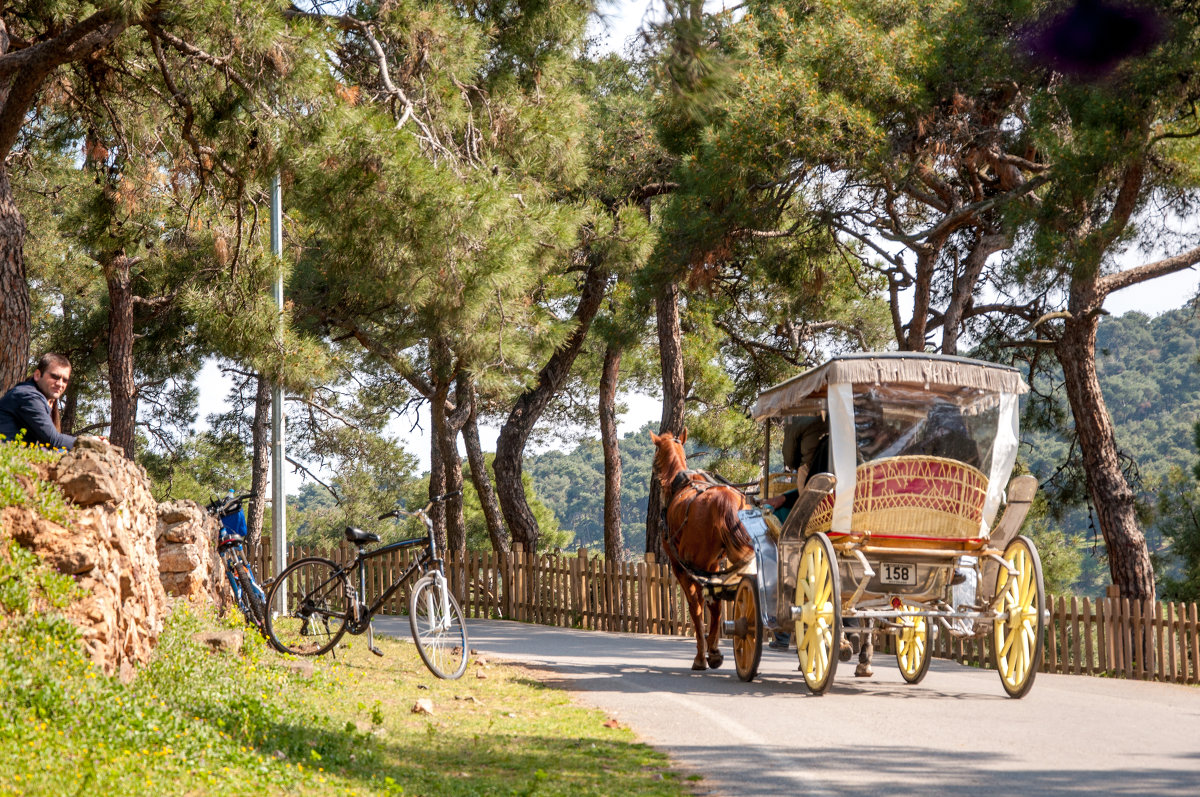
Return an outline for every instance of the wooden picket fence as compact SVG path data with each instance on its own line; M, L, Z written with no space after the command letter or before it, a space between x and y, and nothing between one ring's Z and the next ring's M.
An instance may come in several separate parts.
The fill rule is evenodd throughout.
M639 562L609 562L582 549L574 554L534 554L517 547L505 557L493 552L468 551L464 557L447 560L446 570L451 589L468 618L503 618L548 625L606 631L675 635L691 633L686 603L668 566L655 562L652 553ZM401 550L372 559L366 563L367 595L379 595L412 563L412 550ZM354 547L343 544L333 550L288 546L288 562L308 556L321 556L337 562L349 562L355 555ZM399 614L407 612L407 590L400 590L382 611ZM269 545L263 544L256 565L258 573L274 573Z
M1196 604L1131 600L1114 596L1096 599L1049 595L1050 615L1046 630L1041 672L1090 675L1191 684L1200 684L1200 621ZM990 633L980 637L955 639L948 634L940 634L934 645L935 656L951 659L975 666L992 666L992 642Z
M606 631L669 635L692 633L685 602L669 567L648 553L642 562L609 562L582 549L574 554L536 554L516 548L509 555L472 551L447 563L447 578L467 618L503 618L548 625ZM1041 671L1196 684L1200 684L1200 624L1196 604L1129 601L1115 596L1110 586L1110 596L1098 599L1051 596ZM933 655L977 666L992 667L991 634L957 639L943 629L934 636ZM368 595L379 595L411 563L411 551L399 551L371 560L367 566ZM353 559L354 549L346 544L331 551L289 546L288 561L316 554L344 563ZM385 613L406 614L408 597L402 589L384 608ZM257 572L272 573L269 546L264 544ZM876 641L880 653L892 653L892 636L881 635Z

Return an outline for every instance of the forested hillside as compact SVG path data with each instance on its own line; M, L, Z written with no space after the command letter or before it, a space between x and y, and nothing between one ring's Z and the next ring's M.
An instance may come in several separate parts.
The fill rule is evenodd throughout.
M556 515L560 526L573 531L575 546L603 550L604 460L599 440L590 440L579 444L570 452L553 451L528 457L527 466L537 493ZM645 548L645 519L650 487L653 449L649 434L657 426L649 424L639 431L627 433L619 442L623 473L621 496L621 520L624 546L628 556L639 555Z
M1097 364L1108 408L1116 427L1118 445L1123 453L1131 457L1145 489L1153 482L1163 477L1172 466L1185 466L1196 456L1191 444L1191 427L1200 416L1200 305L1193 303L1153 318L1137 312L1105 318L1100 325L1097 341ZM1021 454L1040 479L1050 478L1066 458L1069 444L1059 435L1028 433Z
M1123 454L1127 455L1144 503L1148 509L1160 484L1172 467L1190 468L1197 455L1192 444L1192 427L1200 418L1200 304L1194 303L1152 318L1136 311L1102 320L1097 345L1100 374ZM596 549L603 548L603 459L599 441L585 441L569 452L554 451L528 457L527 463L538 494L554 512L562 527L574 531L574 545ZM1055 521L1082 551L1083 563L1078 589L1090 593L1099 592L1108 578L1101 540L1094 539L1085 502L1060 506L1082 493L1072 491L1062 474L1054 476L1069 458L1070 444L1062 434L1025 429L1020 457L1042 482L1054 482L1047 487L1061 511ZM631 557L644 551L644 529L653 448L649 438L650 424L641 430L626 434L620 442L624 478L622 482L622 523L625 548ZM689 451L699 468L705 460ZM1162 544L1152 532L1152 547ZM1061 382L1057 374L1046 381Z

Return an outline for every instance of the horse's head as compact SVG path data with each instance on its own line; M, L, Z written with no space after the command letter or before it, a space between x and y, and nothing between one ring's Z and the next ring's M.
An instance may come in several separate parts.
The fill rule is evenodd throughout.
M651 432L651 437L656 449L654 460L654 468L664 489L668 488L672 479L680 472L687 469L686 458L683 444L686 442L687 432L686 427L678 439L670 432L665 432L661 435Z

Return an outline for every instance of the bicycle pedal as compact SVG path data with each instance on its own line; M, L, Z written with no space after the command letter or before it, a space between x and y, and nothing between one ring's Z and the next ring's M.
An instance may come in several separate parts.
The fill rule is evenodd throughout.
M383 651L373 645L368 646L369 651L379 657L383 657L385 655Z

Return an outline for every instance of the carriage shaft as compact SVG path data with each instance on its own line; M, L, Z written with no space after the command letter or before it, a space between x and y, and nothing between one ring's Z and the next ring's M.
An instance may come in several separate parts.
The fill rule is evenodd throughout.
M1006 619L1008 613L997 613L993 611L984 611L922 610L917 611L889 609L885 610L851 610L844 612L843 617L848 618L873 619L896 619L908 617L991 620ZM801 607L792 606L791 611L792 619L800 619L802 612Z

